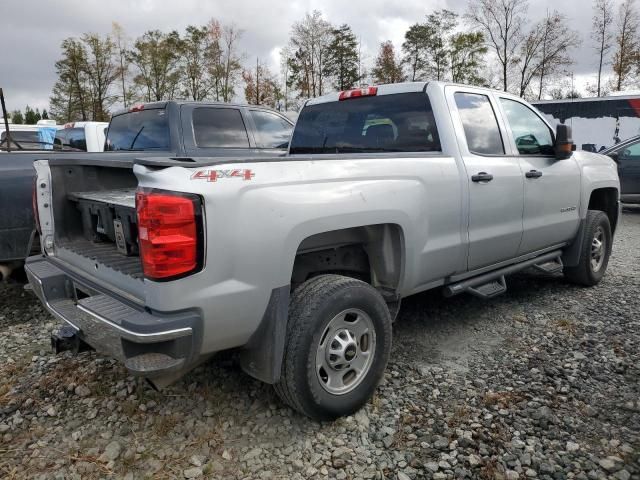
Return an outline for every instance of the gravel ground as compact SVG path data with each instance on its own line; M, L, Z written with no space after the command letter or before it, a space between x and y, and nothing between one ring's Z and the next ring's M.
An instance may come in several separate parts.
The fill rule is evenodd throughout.
M356 415L330 423L316 423L292 412L277 399L271 388L245 376L231 357L222 358L198 369L161 394L128 375L120 365L93 353L53 355L48 350L48 335L56 324L33 297L16 284L0 285L0 478L230 478L445 479L450 478L515 479L640 479L640 207L625 210L607 277L597 288L585 289L566 284L560 276L551 277L527 272L509 279L509 293L488 302L466 296L445 300L435 291L406 300L394 329L393 355L385 377L372 401Z

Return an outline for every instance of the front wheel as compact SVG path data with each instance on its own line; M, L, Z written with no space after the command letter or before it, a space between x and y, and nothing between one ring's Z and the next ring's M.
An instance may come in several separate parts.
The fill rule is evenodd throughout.
M301 413L315 419L326 420L353 413L366 403L373 393L385 370L391 347L391 318L386 303L378 291L368 284L359 280L338 275L322 275L308 280L297 288L291 297L285 352L280 380L275 386L276 391L283 401Z
M610 223L608 217L604 212L595 210L588 210L585 222L585 227L583 233L582 248L578 265L564 268L564 274L566 278L575 283L586 286L592 286L598 284L604 276L607 268L612 247L612 236Z

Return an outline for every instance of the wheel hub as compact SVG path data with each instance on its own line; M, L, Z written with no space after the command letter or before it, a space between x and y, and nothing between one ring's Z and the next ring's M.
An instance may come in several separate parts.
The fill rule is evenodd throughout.
M318 345L316 359L316 370L318 379L325 390L333 394L343 394L355 389L369 371L375 350L375 332L371 318L361 310L350 309L342 312L329 321Z
M604 262L606 250L606 238L602 227L598 227L596 231L592 240L591 247L591 257L590 261L591 265L591 268L594 273L599 271L602 266Z

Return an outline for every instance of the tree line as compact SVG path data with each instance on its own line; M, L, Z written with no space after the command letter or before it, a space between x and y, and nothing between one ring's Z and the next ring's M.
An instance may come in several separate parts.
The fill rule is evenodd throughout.
M207 100L227 102L244 97L247 102L285 109L298 108L301 99L369 84L435 79L503 89L530 99L576 97L575 88L566 81L574 64L574 51L583 45L583 38L571 28L568 17L556 11L547 11L541 20L530 21L529 0L470 0L466 11L461 15L445 9L431 12L405 32L403 44L396 46L390 40L380 43L374 59L364 57L360 39L348 24L332 25L318 10L308 13L291 27L288 43L281 50L280 72L273 73L264 61L249 55L241 49L243 30L234 24L224 24L213 18L205 25L190 25L183 32L151 30L132 40L116 22L108 36L89 33L65 39L61 46L61 57L55 65L58 78L52 90L49 115L61 122L71 120L107 120L114 105L129 106L134 103L176 99ZM640 77L640 24L635 0L624 0L616 6L612 0L593 0L593 18L590 44L596 54L597 77L587 88L589 95L598 96L636 86Z
M28 104L25 108L24 113L19 109L11 111L9 115L12 124L36 124L40 120L49 120L49 115L46 109L43 109L41 113L37 107L34 111Z

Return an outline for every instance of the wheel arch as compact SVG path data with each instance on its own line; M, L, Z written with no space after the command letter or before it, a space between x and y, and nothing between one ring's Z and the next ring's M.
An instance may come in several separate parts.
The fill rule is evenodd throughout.
M279 380L281 373L288 319L288 308L291 292L296 286L314 276L331 272L362 279L362 275L368 275L365 279L380 292L387 303L393 319L399 308L401 284L405 269L405 239L402 227L394 223L382 223L378 224L355 226L312 234L301 240L291 261L290 284L272 291L267 308L258 328L240 352L240 360L243 370L250 375L266 383L274 384Z
M586 215L589 210L599 210L604 212L610 221L612 237L615 232L618 224L620 212L619 191L617 187L613 186L602 186L591 191L585 203L584 216L581 220L579 229L571 244L566 248L563 254L562 259L564 265L570 267L576 266L578 264L583 243Z

